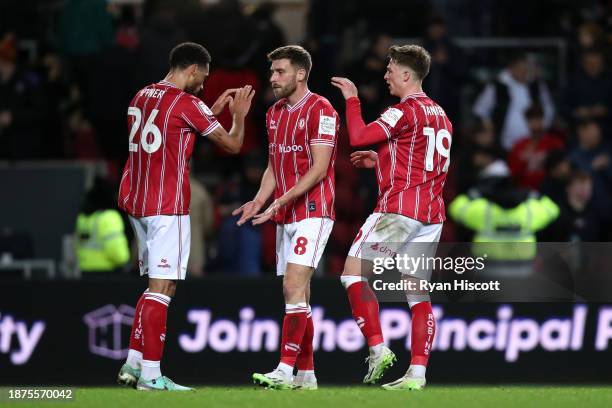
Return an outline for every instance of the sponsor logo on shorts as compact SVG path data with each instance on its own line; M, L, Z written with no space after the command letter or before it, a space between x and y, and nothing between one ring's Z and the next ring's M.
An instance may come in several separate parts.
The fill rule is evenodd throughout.
M159 265L157 265L157 267L162 268L171 268L171 265L168 264L166 259L162 258Z
M393 250L385 245L382 246L378 244L380 243L376 243L370 246L371 250L380 252L381 253L388 256L394 257L398 254Z

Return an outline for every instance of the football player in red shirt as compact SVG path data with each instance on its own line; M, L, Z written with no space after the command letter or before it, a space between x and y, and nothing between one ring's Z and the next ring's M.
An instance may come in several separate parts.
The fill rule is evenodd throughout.
M239 153L244 137L244 120L249 110L254 93L250 86L225 91L210 109L194 95L199 93L208 74L211 57L206 48L194 43L181 43L170 52L170 71L164 80L148 86L137 92L128 108L129 156L121 179L118 204L128 215L138 241L138 254L140 274L149 276L149 287L141 296L136 306L127 360L119 372L118 379L119 384L135 386L138 390L160 390L183 391L191 389L176 384L161 374L160 365L166 334L167 309L175 291L177 281L185 279L190 243L189 205L190 201L189 162L196 137L200 135L207 137L230 153ZM214 118L228 105L233 117L232 129L228 132Z
M254 373L253 378L256 383L269 388L280 389L294 388L317 389L317 382L314 371L312 343L314 329L309 302L310 296L310 279L321 257L332 229L335 217L334 206L334 165L336 153L336 141L339 124L338 115L327 99L308 90L307 81L312 64L310 54L300 46L284 46L267 54L271 64L270 84L278 101L269 108L266 117L266 125L269 142L269 162L263 176L260 188L254 199L234 211L233 215L240 215L239 226L254 216L253 224L257 225L272 219L277 223L276 245L277 259L277 275L283 276L283 289L285 301L285 316L283 324L280 362L276 369L266 374ZM273 194L274 200L264 212L257 214ZM294 381L293 368L297 368L297 374Z
M374 169L377 175L379 193L377 205L360 230L349 252L341 279L349 298L353 316L367 340L370 351L368 372L363 383L376 383L395 360L395 355L385 346L380 324L378 301L367 281L377 260L418 251L417 257L426 252L433 257L446 215L442 193L449 165L453 126L443 110L422 91L422 81L429 71L431 57L424 48L414 45L389 47L389 61L384 78L388 85L390 94L401 99L398 103L386 109L378 119L366 125L363 120L356 86L348 78L332 77L332 84L340 89L346 101L346 115L351 147L377 145L377 151L357 151L350 156L354 166ZM407 374L398 380L382 386L387 389L422 389L425 384L425 372L435 332L435 323L428 292L407 290L406 293L412 316L411 361ZM420 280L430 280L431 271L424 268L416 271L401 270L405 282L414 281L418 290ZM386 251L392 246L392 254Z

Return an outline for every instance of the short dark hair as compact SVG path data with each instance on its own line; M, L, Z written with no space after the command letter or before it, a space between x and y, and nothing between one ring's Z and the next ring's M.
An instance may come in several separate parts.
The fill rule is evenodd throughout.
M196 64L201 67L203 67L211 62L211 55L202 45L192 42L184 42L174 47L170 53L169 59L170 69L185 69L191 65Z
M400 46L394 45L389 48L388 57L397 64L409 67L416 75L419 80L423 80L429 72L431 61L431 57L428 51L423 47L416 45L408 45Z
M310 53L302 47L297 45L290 45L286 46L280 47L268 53L267 57L270 62L281 59L288 59L293 66L306 71L306 78L308 78L312 65L312 59Z

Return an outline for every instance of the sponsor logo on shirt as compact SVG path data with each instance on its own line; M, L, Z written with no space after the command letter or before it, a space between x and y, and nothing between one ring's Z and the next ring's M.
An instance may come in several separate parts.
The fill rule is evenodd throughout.
M318 133L321 135L329 135L334 136L336 131L336 118L332 116L321 115L319 121L319 129Z
M304 147L300 145L286 145L282 144L270 143L269 146L269 150L270 154L273 154L274 152L283 153L301 152L304 151Z
M396 108L388 108L381 116L381 120L385 122L392 127L394 127L402 116L403 116L403 112L400 110Z
M213 116L213 113L204 102L200 101L198 103L201 108L207 115L212 116Z

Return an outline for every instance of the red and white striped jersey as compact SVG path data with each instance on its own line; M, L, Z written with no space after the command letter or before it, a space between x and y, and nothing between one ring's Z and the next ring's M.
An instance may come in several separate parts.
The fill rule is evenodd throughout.
M276 182L275 199L279 198L295 185L302 176L306 174L313 164L311 145L323 145L333 148L332 154L326 177L303 196L283 207L273 219L278 223L291 223L314 217L328 217L335 220L334 200L335 196L335 185L334 170L336 154L336 144L340 121L337 113L326 98L308 91L301 100L293 106L289 106L286 99L281 99L269 108L266 117L266 125L269 142L269 157Z
M188 215L190 201L189 162L197 135L208 135L220 125L213 115L211 110L199 99L185 92L165 80L148 86L138 92L131 102L128 109L129 157L123 171L120 185L118 206L131 215L137 217L157 215Z
M439 223L445 220L445 207L442 194L450 161L450 151L452 139L452 124L443 109L422 92L406 96L400 103L388 108L375 122L382 127L387 135L387 141L378 144L378 163L376 167L379 189L378 203L375 212L398 213L425 223Z

